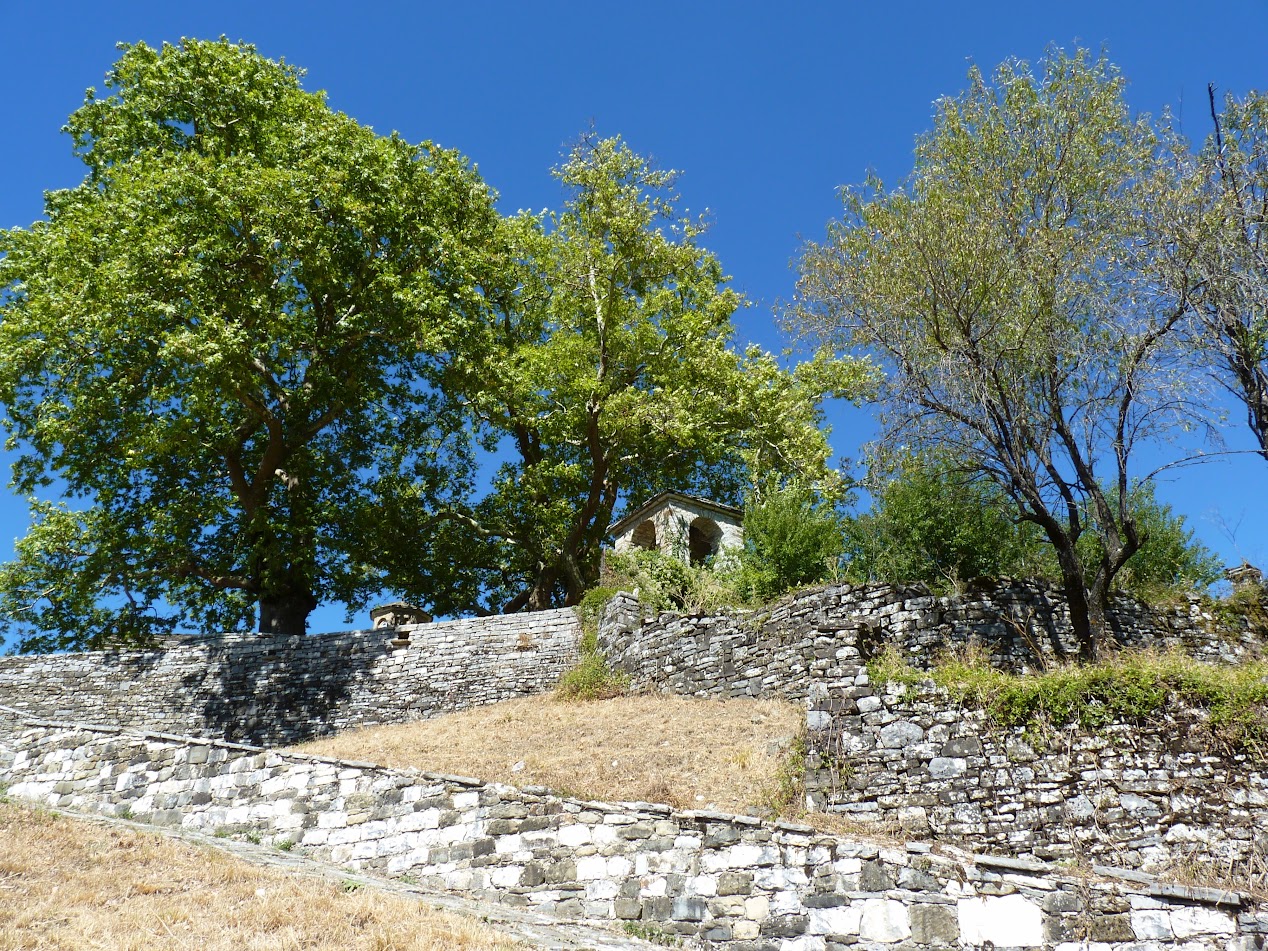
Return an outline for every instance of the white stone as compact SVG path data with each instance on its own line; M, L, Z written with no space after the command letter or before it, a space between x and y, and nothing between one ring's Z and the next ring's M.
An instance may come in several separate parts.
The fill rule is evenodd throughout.
M856 905L849 905L832 908L813 908L808 910L808 931L813 934L858 935L863 910Z
M966 759L957 757L934 757L929 764L929 771L932 779L950 779L963 774L967 768Z
M623 879L628 877L633 870L633 863L627 856L614 856L606 860L606 875L615 879Z
M599 879L606 876L607 860L601 856L587 856L576 859L577 879L581 881Z
M820 937L808 935L803 935L795 938L784 939L779 946L780 951L824 951L826 947L826 941Z
M586 899L594 901L611 900L619 894L620 888L617 882L601 879L587 883L585 891Z
M782 890L774 893L771 897L771 914L780 916L785 915L801 914L804 910L799 893L793 890Z
M920 742L924 736L924 730L916 724L909 721L899 720L882 728L879 736L881 745L886 748L895 749L904 748Z
M863 902L859 930L860 937L864 940L885 943L892 943L904 940L911 936L910 920L907 906L901 901L881 899L868 899Z
M514 865L503 867L498 867L491 870L491 881L494 886L504 888L514 887L519 884L523 871L523 866Z
M745 917L750 920L755 921L759 921L763 920L769 916L770 906L769 899L765 896L753 896L745 899Z
M474 791L455 793L453 796L453 804L455 809L465 809L472 808L478 805L479 797L479 793Z
M1215 909L1198 907L1176 907L1171 912L1171 928L1176 938L1181 939L1203 935L1236 933L1236 924L1232 917Z
M688 878L684 884L685 894L706 897L717 896L717 880L716 876L706 874Z
M963 899L958 902L958 915L962 943L979 945L989 941L999 946L1014 947L1035 947L1043 945L1042 910L1024 896L1015 894L1001 897Z
M1139 940L1171 940L1174 936L1170 922L1170 916L1167 910L1153 909L1145 909L1131 912L1131 923L1134 934Z
M573 824L560 827L558 834L558 841L560 845L572 848L590 843L592 838L589 827L581 824Z
M640 897L644 898L653 897L664 897L667 892L667 882L665 878L661 877L657 877L646 881L640 890Z

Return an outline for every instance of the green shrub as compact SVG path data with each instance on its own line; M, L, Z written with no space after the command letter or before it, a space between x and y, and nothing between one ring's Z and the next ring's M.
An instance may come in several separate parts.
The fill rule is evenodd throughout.
M576 612L583 631L597 631L599 621L607 604L618 592L619 588L599 586L591 589L585 593L576 607Z
M914 670L893 650L868 662L869 675L877 682L915 683L929 679L967 706L986 710L994 721L1005 727L1045 725L1055 728L1077 726L1093 732L1115 721L1138 722L1149 720L1182 705L1206 710L1211 742L1229 751L1246 751L1262 759L1268 756L1268 662L1229 665L1205 664L1179 653L1127 652L1098 664L1060 667L1042 674L1013 675L991 668L984 658L972 655L945 660L926 673Z
M1014 519L1009 500L990 483L960 471L952 460L932 456L909 458L888 466L873 464L871 477L872 509L845 521L845 536L849 574L858 580L900 583L923 582L937 588L980 576L1048 576L1045 539L1035 526Z
M583 637L580 661L575 666L561 676L556 692L558 697L565 700L599 700L621 695L628 690L629 683L628 676L611 668L607 661L597 649L597 645Z
M706 613L728 606L737 606L745 602L737 590L734 566L729 564L692 566L680 558L654 550L634 549L608 555L604 584L638 592L640 603L656 611L683 611L693 613Z
M739 559L738 589L746 599L764 602L774 599L794 588L825 580L837 574L844 550L841 522L836 512L809 488L794 484L769 491L760 501L753 500L746 506L744 518L744 546Z

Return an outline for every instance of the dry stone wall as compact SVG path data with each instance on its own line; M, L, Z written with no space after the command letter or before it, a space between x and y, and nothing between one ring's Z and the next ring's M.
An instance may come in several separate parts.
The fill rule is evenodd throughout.
M1093 734L1076 729L1048 733L993 726L982 711L961 708L930 682L916 688L892 683L873 690L863 669L853 680L814 684L808 710L807 795L812 806L914 835L1026 858L1095 863L1155 871L1179 867L1209 874L1217 872L1268 886L1268 771L1262 758L1210 752L1200 712L1176 710L1150 724L1112 723Z
M985 652L996 667L1019 672L1031 671L1077 654L1061 590L1043 584L1005 580L979 582L957 596L936 596L923 586L871 585L834 585L793 595L762 611L699 616L667 614L645 619L633 595L620 594L609 604L600 627L600 645L611 663L631 674L635 686L701 696L741 696L778 695L805 700L809 682L832 678L839 650L849 647L865 660L886 647L896 647L915 668L926 668L944 651L970 647ZM1192 597L1170 608L1155 609L1127 597L1117 597L1108 616L1116 641L1124 647L1178 648L1203 661L1232 663L1263 654L1268 633L1234 613L1217 619L1208 603Z
M29 716L152 729L270 745L289 743L353 727L411 721L446 711L549 690L575 660L580 628L572 609L304 637L284 637L247 634L169 638L159 650L124 650L77 654L0 657L0 702ZM394 647L393 640L408 637L408 647Z
M919 689L871 683L865 661L878 650L894 645L917 667L927 664L945 644L973 645L989 652L999 666L1022 671L1052 660L1051 648L1067 635L1050 589L1012 584L958 598L938 598L919 588L836 586L790 598L764 612L706 617L666 615L645 622L633 596L617 596L605 614L599 639L611 662L628 673L635 687L700 696L779 696L807 703L807 805L871 823L878 828L1031 859L1086 860L1140 869L1194 866L1268 879L1268 768L1261 758L1213 752L1199 711L1174 710L1150 723L1113 723L1094 734L1071 729L1049 737L993 727L982 712L965 709L931 684ZM1183 649L1209 660L1232 662L1259 654L1263 640L1248 624L1220 631L1198 601L1153 615L1135 602L1121 601L1115 623L1123 644Z
M401 876L484 900L543 907L566 919L636 922L649 931L689 938L694 946L742 951L827 951L961 947L1115 951L1260 951L1268 933L1268 912L1241 894L1095 876L1075 877L1042 863L969 855L918 843L885 846L818 834L807 827L643 804L583 801L471 780L146 732L30 720L0 734L0 779L12 797L70 809L122 815L157 824L256 836L359 869Z

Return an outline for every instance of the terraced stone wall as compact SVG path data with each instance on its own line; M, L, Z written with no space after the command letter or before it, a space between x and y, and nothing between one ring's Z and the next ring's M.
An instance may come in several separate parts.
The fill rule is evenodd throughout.
M889 646L898 649L914 667L925 668L945 651L971 647L986 653L997 668L1021 672L1038 669L1077 655L1061 590L1044 584L1006 580L978 583L959 595L936 596L923 586L869 585L834 585L801 592L760 611L697 615L664 614L646 619L634 596L622 593L609 603L600 626L599 643L611 663L629 673L636 687L702 696L779 696L805 700L809 682L835 679L840 659L867 658ZM1182 650L1202 661L1232 663L1264 654L1268 633L1246 618L1229 611L1217 618L1211 605L1195 597L1165 609L1155 609L1127 597L1117 598L1108 617L1116 640L1121 646Z
M1031 859L1102 864L1154 871L1178 868L1268 886L1268 763L1248 753L1220 752L1212 746L1201 711L1174 709L1149 724L1113 722L1093 733L1074 728L1058 732L998 727L980 710L964 709L935 686L870 685L863 669L853 680L816 683L809 702L806 787L811 807L913 835Z
M936 598L923 589L836 586L792 597L763 612L702 617L670 615L645 620L632 596L620 596L609 605L599 635L610 661L628 673L637 688L700 696L780 696L807 704L806 786L808 807L867 822L873 828L1029 859L1092 862L1152 870L1180 867L1223 872L1268 885L1268 763L1247 753L1230 753L1211 742L1202 711L1173 710L1149 723L1112 723L1094 733L1074 730L1048 736L992 727L983 713L966 709L930 684L920 690L870 682L865 661L877 651L893 645L919 668L946 645L972 645L987 651L998 666L1022 672L1050 662L1065 632L1051 589L1012 584L956 598ZM1123 644L1183 649L1209 661L1230 662L1259 654L1263 639L1250 625L1221 629L1198 600L1158 613L1126 600L1119 602L1115 626Z
M887 846L816 833L808 827L636 803L590 802L463 779L152 733L34 721L0 734L0 779L11 797L76 810L128 816L138 821L259 837L358 869L401 876L484 900L538 906L566 919L636 923L651 932L686 937L697 947L752 951L836 951L884 948L1031 948L1110 951L1259 951L1268 933L1268 911L1241 893L1164 885L1140 875L1133 882L1112 874L1075 876L1043 863L977 856L917 842Z
M269 745L287 744L357 726L404 722L452 710L547 691L575 660L580 627L571 608L525 614L414 625L393 629L295 637L242 634L167 639L161 649L0 657L0 703L29 716L149 729ZM407 647L392 642L408 638Z

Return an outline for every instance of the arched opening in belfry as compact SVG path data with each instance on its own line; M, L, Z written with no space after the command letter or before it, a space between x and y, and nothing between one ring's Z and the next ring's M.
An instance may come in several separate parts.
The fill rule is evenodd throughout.
M722 537L722 530L718 524L711 519L701 516L691 522L688 533L688 542L689 560L692 565L700 565L717 553Z
M630 536L630 543L632 547L655 551L657 547L657 535L654 522L650 519L640 523Z

